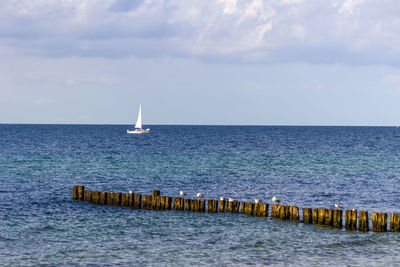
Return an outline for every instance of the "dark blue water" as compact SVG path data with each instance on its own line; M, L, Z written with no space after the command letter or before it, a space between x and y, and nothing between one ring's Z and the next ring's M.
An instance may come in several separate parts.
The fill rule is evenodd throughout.
M159 212L126 209L121 207L97 206L71 200L72 184L83 184L88 190L150 193L152 189L160 189L163 195L176 196L181 189L191 195L202 192L209 198L230 197L250 201L257 197L269 202L272 196L277 196L286 204L293 204L303 207L320 207L333 208L333 203L338 202L345 208L366 209L370 211L400 212L400 130L393 127L324 127L150 126L152 132L147 135L126 135L127 126L85 125L0 125L0 265L114 265L267 265L286 266L370 265L395 266L400 264L400 235L395 233L380 234L351 232L321 228L315 226L255 218L239 214L204 214L169 211Z

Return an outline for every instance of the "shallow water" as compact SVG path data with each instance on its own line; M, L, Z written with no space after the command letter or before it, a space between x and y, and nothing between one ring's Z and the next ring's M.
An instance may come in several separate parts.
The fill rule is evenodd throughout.
M385 127L285 127L189 126L151 126L152 132L148 135L125 135L127 126L81 125L0 125L0 265L35 265L39 264L64 265L219 265L269 265L283 266L374 265L395 266L400 264L400 234L392 233L381 234L352 232L322 228L316 226L249 217L241 214L204 214L184 212L132 210L119 207L99 206L71 200L72 184L83 184L90 190L150 193L152 189L160 189L163 195L176 196L181 189L191 195L201 191L209 198L229 196L245 201L252 201L255 197L267 200L276 195L286 204L302 206L333 208L333 203L338 202L345 208L366 209L370 211L400 212L400 129Z

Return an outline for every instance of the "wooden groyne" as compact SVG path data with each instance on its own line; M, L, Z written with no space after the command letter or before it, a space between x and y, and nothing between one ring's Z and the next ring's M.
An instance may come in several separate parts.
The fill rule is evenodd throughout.
M152 190L152 195L143 195L132 192L128 193L114 192L104 192L85 190L84 186L74 184L72 192L72 199L84 201L94 204L126 207L134 209L188 211L206 213L241 213L258 217L269 217L269 203L258 203L234 201L216 200L196 199L177 197L161 196L160 190ZM302 208L302 218L300 218L299 207L287 205L273 204L271 208L270 216L275 219L314 224L326 227L341 229L344 223L344 228L349 231L361 231L366 232L370 230L369 223L369 212L365 210L358 211L355 209L349 210L317 208ZM373 232L400 232L400 214L390 213L390 225L388 230L388 213L372 212L371 215Z

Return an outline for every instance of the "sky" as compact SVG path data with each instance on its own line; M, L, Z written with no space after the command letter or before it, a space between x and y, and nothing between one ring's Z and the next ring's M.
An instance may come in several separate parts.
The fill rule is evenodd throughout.
M0 123L115 124L131 124L135 122L139 105L142 104L143 124L195 124L218 125L339 125L394 126L400 123L400 8L397 0L207 0L1 0L0 4Z

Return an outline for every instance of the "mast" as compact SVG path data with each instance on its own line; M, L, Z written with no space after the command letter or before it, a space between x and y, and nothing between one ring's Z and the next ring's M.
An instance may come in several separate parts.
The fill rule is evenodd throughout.
M137 119L135 126L135 128L140 129L142 129L142 122L141 109L141 105L140 103L139 110L139 111Z

